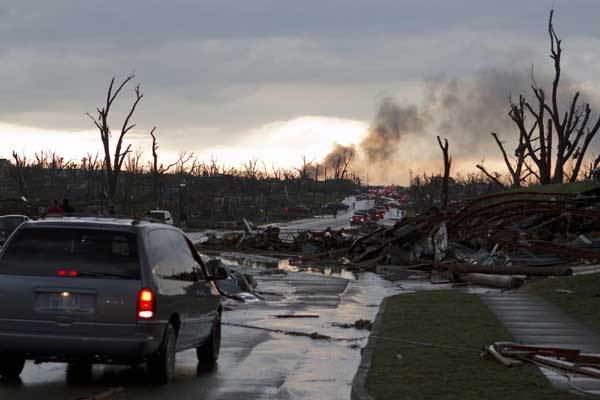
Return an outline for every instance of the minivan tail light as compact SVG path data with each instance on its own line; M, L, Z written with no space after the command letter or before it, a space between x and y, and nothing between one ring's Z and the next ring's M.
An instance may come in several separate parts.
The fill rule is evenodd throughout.
M137 314L138 319L149 319L154 316L155 300L154 294L152 290L147 288L144 288L139 291L138 297Z
M63 277L77 277L78 275L78 271L76 270L59 269L57 272L57 275Z

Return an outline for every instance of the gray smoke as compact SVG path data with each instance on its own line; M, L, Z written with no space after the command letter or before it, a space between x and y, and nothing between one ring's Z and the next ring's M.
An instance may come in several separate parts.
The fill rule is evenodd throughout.
M459 80L431 79L423 83L424 97L421 103L401 107L391 97L383 100L365 137L355 148L354 170L360 173L368 171L373 181L389 181L397 178L399 170L403 175L408 168L426 171L432 168L431 162L436 162L442 157L434 136L448 137L451 152L457 161L464 160L498 159L500 154L489 133L496 131L505 142L507 149L512 149L519 138L513 123L508 115L511 97L516 103L521 93L535 105L531 88L532 80L531 71L493 68L481 69L468 79ZM559 97L562 107L566 107L576 89L572 80L562 75ZM535 80L537 85L543 87L549 97L553 75L548 72L536 72ZM341 151L339 144L324 160L330 160ZM580 105L585 102L588 96L582 92Z
M490 132L497 132L502 136L511 137L514 129L508 114L511 96L518 99L518 94L528 92L530 81L527 73L495 69L479 70L470 80L454 80L447 82L437 82L431 81L426 84L426 99L424 105L434 117L430 129L442 137L448 137L454 152L458 156L465 154L471 155L476 152L488 152L493 146L490 136Z
M413 105L406 107L401 107L392 98L386 98L381 102L373 123L370 127L366 137L360 142L359 147L367 161L376 163L391 160L397 152L401 141L407 134L421 132L425 126L425 122L421 115L417 106Z

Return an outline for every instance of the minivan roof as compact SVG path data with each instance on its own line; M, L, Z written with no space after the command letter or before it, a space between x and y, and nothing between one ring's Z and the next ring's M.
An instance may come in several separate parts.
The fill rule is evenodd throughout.
M122 229L128 227L132 229L142 226L150 227L159 225L162 227L166 225L162 224L157 224L147 221L125 218L99 217L75 217L63 216L61 217L49 217L39 220L30 220L25 222L23 226L34 227L95 227L118 228Z

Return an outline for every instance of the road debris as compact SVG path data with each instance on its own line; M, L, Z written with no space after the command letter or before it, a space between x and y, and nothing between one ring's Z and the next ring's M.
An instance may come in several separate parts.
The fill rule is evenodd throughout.
M285 252L287 256L298 255L307 256L298 259L299 262L305 258L309 261L325 258L333 258L331 252L342 249L346 249L341 253L345 253L354 240L358 237L359 233L358 229L352 228L309 230L283 229L275 226L258 227L244 219L243 221L244 231L232 231L221 234L217 232L211 233L203 240L197 244L197 248L202 251L211 250L222 250L251 251L257 254L262 254L266 252Z
M373 325L371 320L364 319L361 319L357 320L353 323L332 323L332 326L348 329L350 328L354 328L360 330L366 330L371 331Z
M277 315L272 315L272 317L283 319L290 318L318 318L320 317L319 314L281 314Z

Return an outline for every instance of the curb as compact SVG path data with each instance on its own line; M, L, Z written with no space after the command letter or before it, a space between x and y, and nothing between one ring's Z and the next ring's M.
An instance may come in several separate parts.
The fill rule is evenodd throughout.
M368 392L366 385L368 373L371 366L376 344L376 340L375 337L380 336L379 332L384 312L389 299L389 296L383 299L374 321L372 330L366 346L361 351L362 355L361 362L355 375L352 382L351 395L351 400L375 400Z

